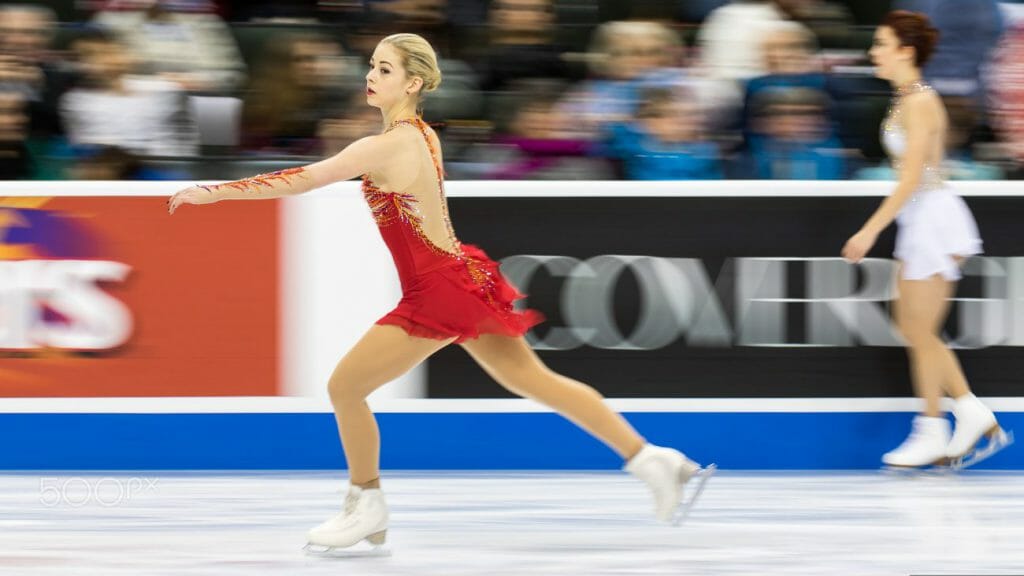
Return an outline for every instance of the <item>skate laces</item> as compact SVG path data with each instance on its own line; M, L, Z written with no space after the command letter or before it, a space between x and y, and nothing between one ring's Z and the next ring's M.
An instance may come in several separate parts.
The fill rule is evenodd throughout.
M354 494L350 493L346 495L343 507L343 515L350 515L354 513L360 497Z
M342 511L334 516L330 521L339 526L346 526L354 522L358 516L356 512L360 496L350 493L347 494L344 502Z

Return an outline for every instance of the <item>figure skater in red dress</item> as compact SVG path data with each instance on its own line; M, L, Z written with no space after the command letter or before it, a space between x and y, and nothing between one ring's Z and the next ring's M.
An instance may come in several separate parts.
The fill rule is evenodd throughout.
M549 370L522 336L543 318L535 310L515 311L512 302L522 297L481 249L459 243L450 223L443 187L443 168L438 137L418 114L422 94L437 89L441 79L434 50L421 36L400 33L383 39L374 50L366 78L366 102L382 111L384 132L357 141L328 159L305 166L214 186L194 186L178 192L169 199L170 214L184 204L205 204L227 199L263 199L297 195L336 182L362 176L364 195L397 268L403 295L396 308L379 320L339 362L327 384L349 470L350 487L342 512L308 532L309 544L320 551L350 547L365 540L374 545L383 544L388 526L388 510L380 485L378 427L365 399L376 389L408 371L449 344L460 344L502 387L550 407L605 443L625 460L624 468L647 484L654 494L657 518L666 522L680 519L714 468L703 468L676 450L648 444L622 416L610 409L595 389ZM697 486L689 499L683 496L683 486L693 478Z

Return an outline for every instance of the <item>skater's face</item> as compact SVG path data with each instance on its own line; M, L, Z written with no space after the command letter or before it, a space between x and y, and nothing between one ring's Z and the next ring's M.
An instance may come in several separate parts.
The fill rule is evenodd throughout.
M880 26L875 32L873 44L869 52L871 60L876 69L876 75L883 79L892 79L900 68L906 66L913 67L914 59L914 48L907 46L902 46L895 32L889 26Z
M400 52L389 44L381 43L376 48L370 60L369 70L366 76L366 87L367 103L372 106L386 110L403 103L410 99L414 100L418 98L419 91L423 83L420 77L410 77L402 65L403 58Z

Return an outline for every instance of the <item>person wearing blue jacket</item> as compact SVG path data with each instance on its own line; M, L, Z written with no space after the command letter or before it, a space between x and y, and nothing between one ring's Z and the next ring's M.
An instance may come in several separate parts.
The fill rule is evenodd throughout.
M697 105L690 99L667 88L652 88L644 92L633 121L609 126L606 144L606 151L608 155L621 161L626 178L634 180L695 180L718 179L723 178L718 147L711 142L703 139L701 132L701 119Z

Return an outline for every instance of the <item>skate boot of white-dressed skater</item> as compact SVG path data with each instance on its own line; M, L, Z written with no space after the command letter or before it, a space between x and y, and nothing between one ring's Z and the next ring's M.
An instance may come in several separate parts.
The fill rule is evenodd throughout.
M1005 431L1000 427L994 414L974 394L967 394L955 400L953 411L956 423L954 434L947 447L946 453L951 468L960 469L973 465L993 455L1013 442L1012 432ZM982 444L983 439L988 440Z
M659 520L679 524L683 521L702 492L705 484L716 468L713 464L703 468L676 450L647 444L632 458L625 464L624 469L631 474L645 482L653 492L656 516ZM689 498L684 498L684 487L693 478L696 483Z
M920 468L946 464L946 452L950 439L950 426L947 419L940 417L930 417L918 415L914 418L910 434L899 447L883 455L882 460L885 465L895 469L902 469Z
M314 554L326 554L349 551L364 552L383 552L380 546L384 545L389 516L386 501L381 489L363 489L357 486L351 486L345 500L343 511L312 529L308 533L308 543L304 550ZM365 541L369 546L369 550L354 548Z

